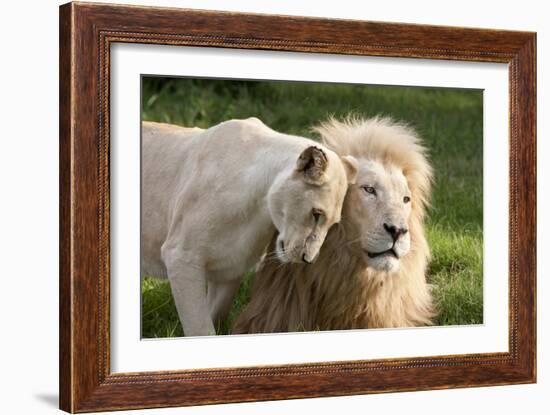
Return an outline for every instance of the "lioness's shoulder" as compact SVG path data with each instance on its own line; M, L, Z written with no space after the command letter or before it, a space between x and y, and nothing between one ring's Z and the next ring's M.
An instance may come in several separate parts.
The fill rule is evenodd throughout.
M225 139L232 137L236 139L236 141L248 141L253 139L256 140L260 138L266 139L280 134L270 128L257 118L253 117L245 119L232 119L224 121L208 129L207 131L211 132L211 136L217 138L221 136Z
M230 128L251 129L267 129L272 130L268 126L264 124L261 120L255 117L251 117L244 119L233 119L225 121L219 124L218 127Z

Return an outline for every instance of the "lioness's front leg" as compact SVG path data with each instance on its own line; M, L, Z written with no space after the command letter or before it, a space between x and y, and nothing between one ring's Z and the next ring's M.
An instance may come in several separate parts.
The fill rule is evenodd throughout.
M218 328L222 322L228 315L234 300L237 291L240 285L241 278L236 278L236 279L225 281L213 281L209 282L208 287L207 298L211 317Z
M185 336L192 336L215 335L215 329L211 318L206 295L206 286L205 271L203 267L194 265L180 250L167 248L163 246L162 253L167 270L168 277L180 321L182 325Z

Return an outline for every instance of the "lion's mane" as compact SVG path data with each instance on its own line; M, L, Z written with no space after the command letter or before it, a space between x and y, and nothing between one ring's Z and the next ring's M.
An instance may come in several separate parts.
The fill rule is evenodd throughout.
M401 259L399 270L391 274L370 268L346 217L346 199L340 224L333 226L327 236L317 261L313 264L281 264L269 254L274 248L273 241L265 257L258 266L252 291L251 300L237 320L233 329L233 333L259 333L415 326L431 324L434 316L434 307L426 274L430 253L424 230L424 221L426 209L429 202L432 177L432 169L426 157L426 151L415 132L411 128L387 118L378 117L364 120L351 117L341 122L332 118L314 129L321 135L323 143L341 156L351 155L360 160L377 160L384 164L389 163L402 169L412 195L412 212L408 222L411 235L411 251Z

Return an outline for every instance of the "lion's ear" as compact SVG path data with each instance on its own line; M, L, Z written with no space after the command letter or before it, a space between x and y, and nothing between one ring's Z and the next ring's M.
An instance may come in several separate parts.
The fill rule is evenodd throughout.
M352 156L343 156L341 158L346 174L348 182L348 184L355 184L357 179L358 169L358 162L356 158Z
M318 185L322 184L324 182L324 178L328 163L328 158L323 150L314 146L310 146L303 151L296 162L296 170L303 178L308 183Z

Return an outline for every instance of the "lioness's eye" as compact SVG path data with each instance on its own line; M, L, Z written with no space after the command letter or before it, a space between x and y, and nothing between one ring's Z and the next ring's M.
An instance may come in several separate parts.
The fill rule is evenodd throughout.
M376 193L376 189L375 191L374 187L370 186L364 186L363 188L367 193L375 195Z
M323 214L323 212L321 210L317 209L312 209L312 214L316 223L317 223Z
M406 203L410 202L411 198L410 200L410 197L406 196L403 198L403 202Z

